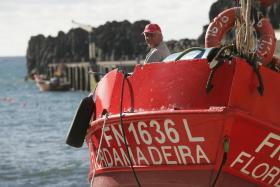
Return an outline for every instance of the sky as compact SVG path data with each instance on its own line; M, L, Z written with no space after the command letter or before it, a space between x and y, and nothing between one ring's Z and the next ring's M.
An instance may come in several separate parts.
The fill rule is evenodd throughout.
M217 0L117 0L29 0L0 0L0 56L24 56L26 53L28 42L31 36L35 36L39 34L56 36L59 31L67 32L72 28L78 27L72 23L72 20L95 27L99 26L113 20L120 21L127 20L131 22L144 19L157 23L161 26L164 36L164 40L188 38L195 39L201 34L203 25L208 24L209 20L208 14L211 4Z

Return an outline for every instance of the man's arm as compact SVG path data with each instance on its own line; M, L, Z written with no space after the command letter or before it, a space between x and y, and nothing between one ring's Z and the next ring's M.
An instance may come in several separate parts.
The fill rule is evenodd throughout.
M145 63L158 62L162 61L163 60L161 54L160 54L158 49L155 49L148 57L145 62Z

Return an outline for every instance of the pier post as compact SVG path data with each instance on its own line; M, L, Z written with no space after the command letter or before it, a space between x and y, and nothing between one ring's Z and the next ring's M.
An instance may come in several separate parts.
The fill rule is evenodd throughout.
M81 66L80 69L80 86L81 84L80 90L85 90L85 70L84 66Z
M66 74L66 78L67 82L70 82L70 68L66 66L65 69Z
M84 90L87 91L89 91L88 84L89 79L88 78L88 68L86 65L84 68L85 76L84 74L85 80L85 86Z
M74 73L75 72L74 80L75 84L74 85L74 89L76 90L80 89L79 88L78 84L79 86L78 79L79 81L78 71L78 67L73 68L75 69Z
M71 71L70 75L71 77L70 78L71 88L75 89L74 88L74 68L72 67L70 67L70 73Z

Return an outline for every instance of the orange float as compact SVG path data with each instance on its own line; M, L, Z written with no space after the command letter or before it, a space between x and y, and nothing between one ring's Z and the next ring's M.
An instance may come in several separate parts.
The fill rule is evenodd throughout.
M240 11L240 7L235 7L226 10L219 14L210 24L207 30L205 40L205 45L206 47L210 47L219 46L223 37L229 30L235 26L235 21ZM254 25L254 27L259 36L258 41L258 45L256 51L258 56L261 60L263 64L265 64L269 63L272 59L275 50L276 44L276 40L274 30L272 26L267 18L263 18L258 21L258 23Z

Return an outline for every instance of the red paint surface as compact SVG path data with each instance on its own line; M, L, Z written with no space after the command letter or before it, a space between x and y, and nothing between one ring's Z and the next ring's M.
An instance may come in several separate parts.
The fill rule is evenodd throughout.
M280 134L280 118L279 114L280 96L280 75L265 68L260 69L264 84L264 93L261 97L257 91L258 80L251 67L243 59L234 59L231 64L225 63L217 70L213 81L214 87L208 95L205 91L205 87L209 72L207 60L195 60L166 63L151 64L143 66L137 66L134 72L125 82L124 101L124 127L127 139L133 156L137 158L137 149L142 152L147 162L142 159L134 166L144 186L170 185L171 183L175 186L210 186L221 163L223 152L223 141L225 136L229 136L230 144L228 159L216 186L277 186L280 179L280 140L277 139ZM122 79L123 75L115 70L106 75L98 85L96 92L97 115L88 131L87 140L92 154L91 158L90 179L95 163L95 153L100 141L101 130L104 118L100 115L105 108L110 114L109 118L106 122L107 131L105 132L106 136L111 137L110 147L104 138L101 147L107 149L114 158L113 147L117 155L121 155L120 148L126 152L124 143L118 144L112 132L113 127L121 134L119 126L119 111ZM96 185L123 186L121 185L136 186L129 164L122 165L120 161L108 167L104 161L97 169ZM164 160L159 164L155 164L149 155L148 147L153 147L161 151L163 146L169 161ZM182 154L178 157L172 148L186 145L195 159L194 163L190 157L186 157L186 163L182 161ZM178 133L179 141L172 142L167 136L170 127ZM183 119L187 119L192 138L203 138L205 141L190 141L190 135L187 134ZM209 161L202 156L197 163L197 149L198 145L203 150ZM174 124L165 129L164 120L172 120ZM274 138L269 138L261 147L259 151L255 151L265 140L272 133ZM133 133L130 129L132 125L139 140L138 144ZM151 124L151 120L158 122L160 130ZM161 131L165 137L165 141L160 143ZM142 142L140 131L146 141L151 137L151 141ZM139 129L139 122L146 124ZM154 160L159 160L158 156L154 156ZM126 176L126 180L122 180L122 176ZM241 161L235 162L240 157ZM247 163L254 157L251 163ZM103 89L107 90L105 95ZM173 178L166 177L167 174Z

